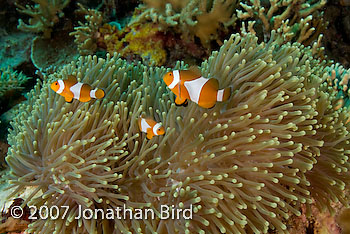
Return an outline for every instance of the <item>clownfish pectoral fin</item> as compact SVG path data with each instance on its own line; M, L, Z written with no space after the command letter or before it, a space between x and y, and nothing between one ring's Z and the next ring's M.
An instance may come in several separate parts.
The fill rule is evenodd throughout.
M175 100L175 104L178 106L184 105L187 101L187 99L186 98L182 98L179 96L177 96Z
M149 138L149 140L153 138L153 133L151 128L148 128L147 131L147 135L146 136L148 140Z
M66 102L71 103L73 99L73 97L70 97L66 96L65 99Z

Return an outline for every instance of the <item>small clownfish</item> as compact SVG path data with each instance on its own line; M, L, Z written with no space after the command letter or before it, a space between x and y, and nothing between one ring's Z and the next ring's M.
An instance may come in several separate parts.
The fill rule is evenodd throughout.
M219 83L217 79L213 78L208 79L201 76L199 69L194 68L190 68L190 70L175 70L171 72L166 73L163 78L164 81L170 90L176 95L175 104L179 106L182 105L187 107L187 101L188 99L196 103L200 106L206 108L212 108L218 102L222 102L228 100L231 94L231 88L219 89Z
M105 95L104 91L101 89L92 89L90 85L78 82L76 77L72 75L68 75L68 79L66 80L58 80L51 84L51 89L55 91L55 92L64 97L66 102L72 102L73 97L74 98L82 102L87 102L91 100L91 98L102 99Z
M165 131L163 126L159 123L155 122L153 119L149 118L144 118L140 116L140 117L138 120L138 124L141 131L147 133L146 137L148 138L146 139L151 139L154 137L152 136L164 135Z

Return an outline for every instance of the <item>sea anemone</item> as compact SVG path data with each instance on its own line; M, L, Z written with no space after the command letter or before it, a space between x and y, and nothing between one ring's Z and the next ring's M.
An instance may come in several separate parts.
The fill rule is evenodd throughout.
M70 209L66 220L37 220L28 229L37 233L102 233L206 233L236 233L267 232L270 228L280 232L288 232L283 220L292 215L300 215L302 203L309 207L315 199L319 209L329 208L332 201L347 202L342 191L348 186L349 134L346 123L349 115L345 106L333 111L337 96L334 90L327 87L328 69L322 61L312 58L305 48L297 43L280 44L275 38L274 30L269 42L259 44L256 36L248 32L245 36L233 35L200 67L203 77L214 77L219 80L220 88L232 86L233 92L229 100L215 105L213 109L205 109L192 102L186 107L175 107L174 96L161 80L167 69L128 63L116 56L101 60L96 57L82 57L51 76L30 93L28 102L22 105L18 116L13 120L9 138L10 149L6 159L12 170L11 181L17 189L14 193L22 190L27 186L36 186L35 190L26 201L37 206L69 205ZM106 96L102 101L95 100L85 104L75 100L71 104L49 89L49 83L59 78L65 78L71 74L76 75L80 81L105 90ZM128 208L152 209L156 215L155 219L75 219L79 205L104 210L124 206ZM141 114L150 116L165 126L166 134L149 140L137 128L137 119ZM193 209L192 220L184 217L161 219L160 208L163 204L174 210ZM183 68L183 64L178 63L176 68Z

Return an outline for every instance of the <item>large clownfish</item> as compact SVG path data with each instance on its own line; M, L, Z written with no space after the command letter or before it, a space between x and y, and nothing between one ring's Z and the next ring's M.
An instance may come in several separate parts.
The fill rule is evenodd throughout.
M94 98L99 99L103 98L105 94L103 90L101 89L92 89L90 85L78 82L76 77L72 75L68 75L68 79L66 80L58 80L51 84L51 89L53 90L60 95L64 97L66 102L72 102L73 98L77 99L82 102L87 102L91 100L91 98Z
M219 89L219 85L218 80L214 78L210 78L210 79L202 77L200 71L195 69L194 67L189 70L176 70L169 72L164 75L163 79L166 84L170 89L176 96L175 103L177 105L182 105L186 106L188 99L196 103L200 106L206 108L212 108L217 101L221 102L225 101L230 97L231 93L231 88Z
M154 135L155 136L162 135L165 133L164 127L160 124L162 123L157 123L157 122L150 118L144 118L140 116L140 117L138 120L138 124L141 131L147 133L146 137L148 138L146 139L152 139Z

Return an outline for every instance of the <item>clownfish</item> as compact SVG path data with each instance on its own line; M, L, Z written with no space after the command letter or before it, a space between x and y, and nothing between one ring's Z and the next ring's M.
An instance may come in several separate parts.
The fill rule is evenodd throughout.
M147 133L146 137L148 138L146 139L152 139L154 135L155 136L163 135L165 132L164 127L160 124L162 123L157 123L157 122L150 118L144 118L140 116L139 120L138 118L138 123L140 130L141 131Z
M52 83L50 87L53 90L60 95L64 97L66 102L72 102L73 97L74 98L82 102L87 102L91 100L91 98L102 99L105 95L104 91L101 89L93 89L90 85L78 82L76 77L72 75L68 75L68 79L66 80L58 80Z
M212 108L218 102L222 102L228 100L231 94L231 88L219 89L219 84L218 80L214 78L210 78L210 79L202 77L200 71L194 68L190 68L190 70L176 70L166 73L163 78L164 81L170 90L176 95L175 104L179 106L180 105L187 106L187 101L188 99L196 103L200 106L206 108Z

